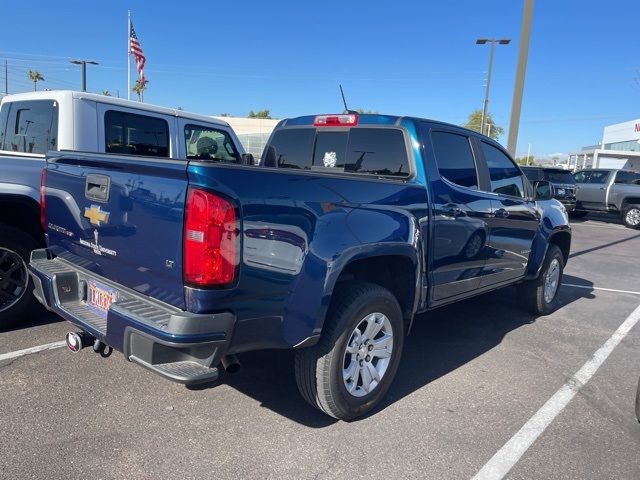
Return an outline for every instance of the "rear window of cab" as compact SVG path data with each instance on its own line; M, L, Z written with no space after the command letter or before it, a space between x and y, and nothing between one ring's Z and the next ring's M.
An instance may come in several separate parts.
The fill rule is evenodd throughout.
M330 173L350 173L399 178L408 178L411 173L404 136L401 130L394 128L382 128L367 127L344 130L324 130L312 128L287 128L276 131L273 137L265 149L263 156L264 166L269 167L324 171Z

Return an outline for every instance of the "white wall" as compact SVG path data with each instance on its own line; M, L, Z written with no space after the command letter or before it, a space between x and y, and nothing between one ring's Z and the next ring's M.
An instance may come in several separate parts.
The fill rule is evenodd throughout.
M603 140L604 144L635 140L640 140L640 119L639 119L604 127Z

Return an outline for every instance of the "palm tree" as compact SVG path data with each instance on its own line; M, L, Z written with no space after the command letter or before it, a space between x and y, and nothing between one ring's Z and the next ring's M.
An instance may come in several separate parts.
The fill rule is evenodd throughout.
M148 80L142 78L137 80L133 88L132 89L138 96L138 100L143 103L143 94L144 90L146 90L148 82Z
M111 94L109 90L103 90L102 93L102 95L107 96L111 96Z
M44 77L41 73L37 71L29 70L28 73L28 77L34 84L34 91L38 90L37 89L37 82L40 81L45 81Z

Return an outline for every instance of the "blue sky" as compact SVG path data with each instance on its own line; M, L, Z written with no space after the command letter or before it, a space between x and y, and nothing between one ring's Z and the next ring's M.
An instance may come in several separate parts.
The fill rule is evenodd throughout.
M474 44L477 37L509 37L513 44L496 48L489 110L506 132L499 140L505 144L513 91L523 4L522 0L381 2L352 0L297 1L173 2L164 1L50 2L32 0L27 8L15 6L5 13L0 35L0 59L9 59L9 93L32 89L25 72L30 68L39 69L47 79L38 88L80 88L80 68L68 63L69 58L88 58L101 64L88 70L88 90L99 92L106 89L126 97L127 10L131 8L134 25L147 57L146 75L150 82L144 101L206 114L228 113L243 116L250 110L269 109L276 118L342 110L337 84L343 83L350 108L363 108L391 114L415 115L461 124L472 110L482 106L489 49ZM640 38L637 33L640 6L636 0L614 0L606 3L596 0L568 1L537 0L535 10L517 153L525 153L529 142L535 155L564 153L601 141L603 126L640 117L640 65Z

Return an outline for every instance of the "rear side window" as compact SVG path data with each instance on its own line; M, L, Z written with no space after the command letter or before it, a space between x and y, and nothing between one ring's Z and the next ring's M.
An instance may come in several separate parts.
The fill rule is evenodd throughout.
M350 129L346 163L344 167L345 172L361 173L385 176L406 177L411 175L404 137L402 131L397 129L365 128Z
M186 125L184 132L186 144L187 159L194 159L208 161L214 161L228 163L241 163L241 157L228 133L224 131L208 127L193 125Z
M509 157L497 148L484 142L480 142L483 153L489 169L491 187L491 191L498 194L520 197L524 197L524 184L522 175L520 171Z
M310 169L311 165L315 135L315 130L310 128L301 128L299 129L284 129L276 131L272 139L267 145L263 154L263 162L266 167L273 167L303 169Z
M436 161L440 175L456 185L476 189L478 188L478 182L474 158L468 136L439 131L433 131L431 137Z
M589 184L605 184L609 176L609 172L607 171L592 171L588 181Z
M37 154L44 154L49 150L57 150L58 112L58 106L56 101L50 100L34 100L36 101L12 102L4 104L0 116L0 144L2 150L15 152Z
M615 183L618 184L636 184L636 185L640 184L640 173L636 172L626 171L618 171L616 175Z
M105 152L114 153L145 156L164 157L169 157L169 131L168 124L165 120L155 117L127 113L119 111L110 110L105 113L104 119L105 129Z

